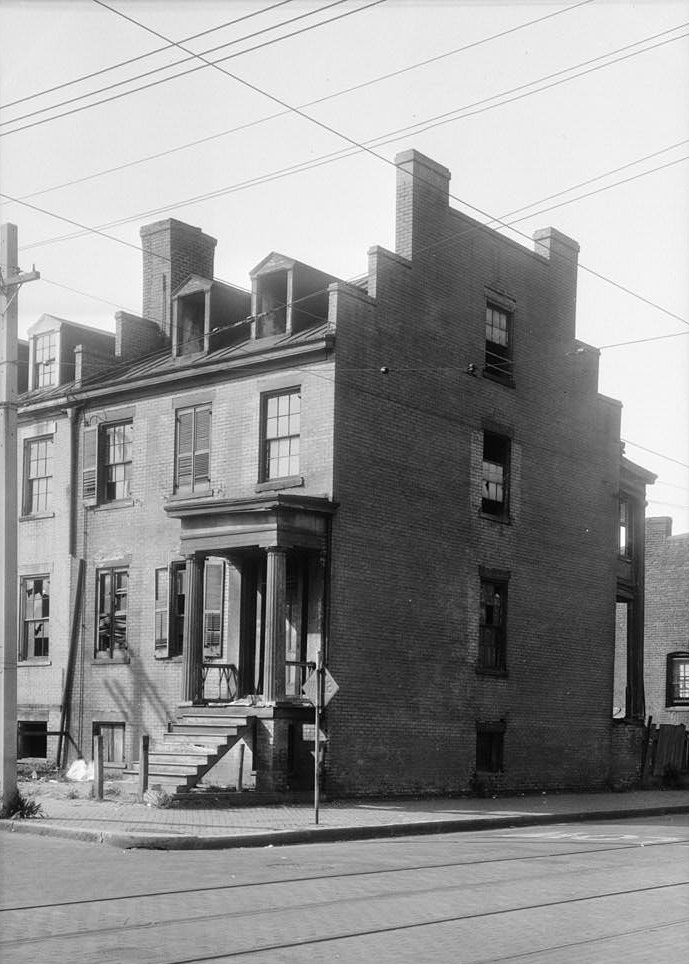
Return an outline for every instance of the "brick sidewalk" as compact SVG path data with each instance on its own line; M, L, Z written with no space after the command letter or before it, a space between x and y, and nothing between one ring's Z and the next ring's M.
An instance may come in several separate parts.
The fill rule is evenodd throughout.
M121 847L152 847L170 849L252 846L320 840L357 839L419 833L435 833L555 823L576 820L609 819L689 811L689 794L684 790L651 790L622 793L556 794L487 799L459 798L403 799L325 802L320 809L318 826L315 822L313 807L306 804L279 804L267 806L232 806L222 802L210 805L176 803L168 807L155 807L125 799L94 799L38 796L45 815L43 819L0 821L0 829L59 836L110 844Z

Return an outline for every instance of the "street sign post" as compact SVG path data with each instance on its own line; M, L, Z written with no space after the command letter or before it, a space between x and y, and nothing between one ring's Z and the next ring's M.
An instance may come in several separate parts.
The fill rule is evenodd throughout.
M317 825L319 821L320 759L321 750L319 744L327 739L321 728L321 710L329 703L339 690L339 686L327 669L323 665L323 655L320 649L317 655L316 668L304 683L302 690L307 699L313 703L315 712L314 725L314 821Z

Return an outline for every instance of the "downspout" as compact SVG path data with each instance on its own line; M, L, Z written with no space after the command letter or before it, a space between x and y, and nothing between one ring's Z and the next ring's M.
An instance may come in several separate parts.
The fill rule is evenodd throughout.
M81 611L85 563L81 557L78 561L77 581L73 604L70 632L69 646L61 702L61 712L57 753L57 764L59 769L62 764L63 747L66 755L66 740L63 744L63 737L69 739L70 714L76 654L78 641L79 621ZM70 426L70 454L69 551L70 560L74 561L76 555L78 504L78 489L77 480L79 425L77 416L79 411L79 406L72 406L67 409Z

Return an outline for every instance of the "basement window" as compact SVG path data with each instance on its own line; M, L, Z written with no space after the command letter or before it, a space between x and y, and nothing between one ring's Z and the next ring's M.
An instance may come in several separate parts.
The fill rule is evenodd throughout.
M47 755L47 721L17 721L17 759L34 758L45 759Z

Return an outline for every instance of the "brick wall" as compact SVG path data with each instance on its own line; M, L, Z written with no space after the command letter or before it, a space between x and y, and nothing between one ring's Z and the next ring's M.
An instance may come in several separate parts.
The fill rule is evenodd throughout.
M574 339L575 245L552 231L539 236L539 249L549 245L550 259L497 236L446 206L440 217L436 194L409 198L408 174L402 174L399 249L425 252L412 262L378 249L371 252L370 292L376 303L342 305L337 324L334 497L340 506L333 522L331 624L328 663L341 688L328 710L327 788L337 794L469 789L475 767L476 723L505 720L503 788L603 786L609 777L614 624L619 409L594 393L589 362L577 353ZM508 677L477 676L479 566L509 570ZM482 518L478 510L484 424L501 425L512 438L512 517L509 525ZM482 377L487 288L515 300L514 341L515 389ZM477 365L478 378L465 374L468 364Z
M142 316L158 325L165 335L169 335L172 315L171 298L175 290L193 273L208 279L213 279L215 239L203 233L200 229L173 219L169 219L144 226L140 230L143 252L143 301Z
M302 440L301 465L305 485L297 490L306 495L328 496L332 490L332 365L316 364L303 369L274 371L259 378L226 379L172 394L167 388L121 407L96 402L85 418L112 421L124 416L133 418L133 438L131 499L118 504L87 507L78 502L78 555L87 560L83 616L73 718L79 742L88 758L93 721L126 723L126 759L137 759L140 733L159 734L175 714L181 698L182 658L156 659L154 655L154 570L180 558L180 521L169 518L163 509L173 492L174 466L175 409L209 400L212 406L211 485L214 495L229 499L254 498L258 474L260 393L299 384L302 392ZM128 620L128 662L94 659L97 569L114 565L129 567Z
M647 715L652 715L654 723L689 724L689 707L667 708L666 703L666 676L667 654L678 651L689 652L689 533L672 536L672 519L665 517L649 518L646 523L646 592L645 615L645 654L644 665Z

